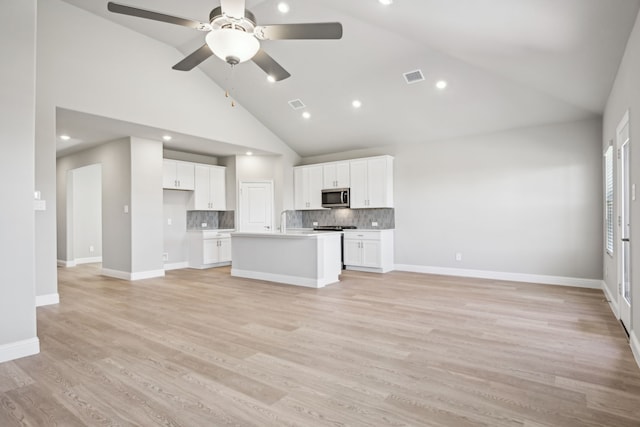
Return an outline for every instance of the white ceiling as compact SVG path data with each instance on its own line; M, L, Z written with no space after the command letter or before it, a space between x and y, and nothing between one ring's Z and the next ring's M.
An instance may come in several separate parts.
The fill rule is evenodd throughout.
M337 21L343 23L344 35L341 40L263 41L261 46L293 76L278 83L268 83L262 70L250 61L236 66L231 77L230 66L213 56L198 67L222 87L233 86L232 94L244 107L302 156L316 155L390 144L417 143L514 128L589 118L601 114L640 5L640 0L397 0L391 6L383 6L376 0L288 0L292 10L286 15L278 13L276 0L247 0L247 6L255 15L259 24ZM204 44L204 34L188 28L107 12L106 0L64 0L70 3L175 47L186 55ZM192 0L117 0L121 3L206 22L210 10L219 5L218 1ZM407 86L401 74L421 68L426 80ZM312 116L306 121L288 105L288 101L300 98ZM73 127L83 120L68 111L66 126ZM449 83L444 91L437 90L434 85L441 78ZM361 99L363 107L356 111L350 105L353 99ZM196 142L184 145L187 151L200 152Z

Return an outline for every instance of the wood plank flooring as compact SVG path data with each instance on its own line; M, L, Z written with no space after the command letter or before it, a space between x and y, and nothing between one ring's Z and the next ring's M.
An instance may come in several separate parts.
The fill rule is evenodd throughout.
M229 269L169 271L164 278L129 282L98 276L98 264L59 270L60 305L38 308L38 331L42 353L0 365L0 426L528 426L640 426L640 373L623 332L611 312L602 292L596 290L393 272L385 275L345 272L340 284L317 290L229 277Z

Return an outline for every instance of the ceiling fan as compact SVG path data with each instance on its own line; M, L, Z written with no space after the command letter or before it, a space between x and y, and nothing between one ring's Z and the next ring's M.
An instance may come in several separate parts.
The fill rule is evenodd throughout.
M211 56L216 56L233 66L250 59L271 77L276 82L287 78L291 75L260 47L260 40L313 39L340 39L342 35L342 26L339 22L286 24L259 26L253 14L245 8L245 0L220 0L220 6L213 9L210 13L208 23L173 16L108 1L108 10L112 12L132 16L189 27L206 33L205 44L172 67L174 70L189 71Z

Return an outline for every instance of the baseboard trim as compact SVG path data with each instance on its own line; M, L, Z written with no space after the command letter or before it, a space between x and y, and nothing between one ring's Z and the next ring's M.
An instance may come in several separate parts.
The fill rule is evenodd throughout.
M251 279L262 280L298 286L314 288L320 288L335 283L339 283L339 279L336 275L335 280L323 278L315 280L316 279L296 276L259 272L240 270L232 268L231 271L231 276Z
M100 255L99 257L95 257L77 258L75 259L75 263L76 265L92 263L100 263L102 262L102 258Z
M186 260L185 262L171 263L165 263L164 266L164 270L167 271L180 269L189 268L189 264Z
M629 337L630 335L630 343L632 351L632 353L638 366L640 367L640 341L637 337L635 333L635 331L631 331Z
M605 281L603 279L601 286L606 298L613 313L618 320L620 319L619 308L617 297L617 296L612 295Z
M71 267L75 267L76 265L76 264L75 260L57 260L57 265L60 267L64 267L66 268Z
M38 307L50 305L54 305L59 303L59 294L57 293L52 293L54 294L38 295L36 297L36 307Z
M12 360L37 354L40 352L39 339L36 337L30 339L24 340L2 345L0 345L0 363L6 362Z
M399 264L395 264L395 271L401 271L442 275L489 279L554 285L578 287L596 289L601 289L602 285L602 280L556 276L503 272L437 267Z
M110 269L102 268L101 273L102 275L110 277L129 281L133 281L146 279L159 277L163 277L165 274L165 270L155 270L140 272L133 273Z

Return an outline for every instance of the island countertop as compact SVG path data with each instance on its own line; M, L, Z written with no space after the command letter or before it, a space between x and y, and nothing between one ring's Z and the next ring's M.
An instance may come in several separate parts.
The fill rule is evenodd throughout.
M276 238L280 239L293 238L299 239L300 238L316 238L325 235L340 234L340 231L317 231L305 229L296 229L294 230L288 230L284 233L278 232L241 232L243 231L230 232L231 236L238 236L262 238Z

